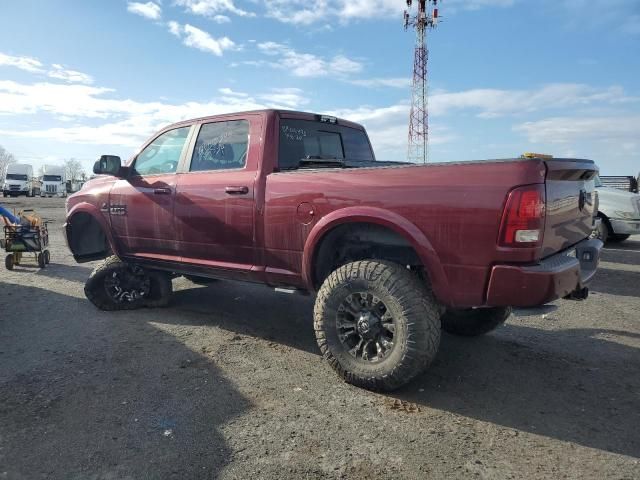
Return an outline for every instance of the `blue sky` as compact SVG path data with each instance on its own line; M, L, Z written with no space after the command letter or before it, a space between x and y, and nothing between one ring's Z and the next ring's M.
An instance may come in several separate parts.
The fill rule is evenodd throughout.
M32 0L2 1L0 5L0 144L22 161L38 166L72 157L80 159L87 169L101 153L114 153L128 159L148 136L167 123L203 115L266 107L278 107L336 114L366 125L379 159L404 160L410 95L409 86L413 53L413 34L402 30L403 0L166 0L149 2ZM637 174L640 169L640 0L442 0L439 10L445 21L429 33L430 109L430 162L509 157L530 151L596 159L603 174Z

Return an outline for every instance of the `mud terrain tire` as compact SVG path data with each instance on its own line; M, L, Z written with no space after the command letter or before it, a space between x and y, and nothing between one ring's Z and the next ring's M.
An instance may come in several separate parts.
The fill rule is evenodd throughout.
M145 297L136 299L132 301L124 301L118 302L109 294L105 284L107 277L117 274L124 275L130 274L133 268L139 269L141 268L123 261L116 256L111 256L106 259L94 269L85 285L84 291L87 298L98 308L105 311L128 310L146 307L153 308L168 306L172 292L172 286L171 277L165 272L143 269L144 274L149 278L149 292Z
M512 310L511 307L495 307L493 308L483 308L463 310L447 310L442 317L442 328L448 333L463 336L477 336L485 334L495 329L504 323L511 314Z
M433 361L438 349L441 331L439 306L432 294L418 276L403 266L388 261L366 260L347 264L337 269L324 281L317 295L314 310L314 326L317 342L324 357L335 371L348 383L371 390L386 391L395 389L407 383L424 370ZM362 349L378 350L381 342L387 350L382 355L378 352L373 360L369 358L358 358L358 346L360 341L366 342ZM373 329L381 335L387 335L386 339L366 340ZM390 325L390 317L393 324L392 338L388 337L390 329L382 324ZM361 310L353 309L354 305L361 305ZM366 319L365 325L360 329L362 320ZM385 314L374 313L378 309ZM345 334L345 328L352 329ZM371 299L368 305L365 298ZM349 341L357 345L352 346Z

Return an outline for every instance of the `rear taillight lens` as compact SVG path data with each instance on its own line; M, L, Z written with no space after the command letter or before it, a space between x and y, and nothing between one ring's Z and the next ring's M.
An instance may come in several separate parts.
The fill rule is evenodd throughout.
M545 192L544 185L539 184L515 188L509 193L503 214L500 235L500 245L510 247L529 247L541 245L543 236L545 213Z

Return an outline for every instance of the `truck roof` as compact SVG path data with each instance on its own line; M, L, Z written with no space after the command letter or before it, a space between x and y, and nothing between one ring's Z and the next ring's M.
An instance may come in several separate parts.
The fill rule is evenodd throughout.
M32 169L32 165L28 164L18 163L12 163L7 166L7 173L9 170L13 170L22 171Z
M321 116L336 118L338 124L361 130L365 130L363 126L359 124L342 118L316 113L290 110L280 109L261 109L259 110L254 110L238 112L232 112L208 116L194 118L180 121L167 126L162 130L166 130L195 122L221 120L228 117L233 117L252 114L262 114L266 116L276 116L282 118L286 118L304 120L319 121Z

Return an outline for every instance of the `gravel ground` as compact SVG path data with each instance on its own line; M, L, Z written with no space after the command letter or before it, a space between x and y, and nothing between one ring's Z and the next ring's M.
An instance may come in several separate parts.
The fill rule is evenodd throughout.
M549 308L516 312L502 328L482 338L467 339L444 335L435 365L410 385L391 395L376 394L343 384L321 359L312 331L312 298L275 293L266 287L222 281L203 288L181 278L174 280L175 296L167 309L109 313L96 310L84 297L83 286L94 264L76 265L71 258L60 233L65 209L61 199L28 199L43 217L52 219L52 264L43 271L28 265L9 272L0 267L0 479L175 479L456 478L601 478L640 479L640 241L628 241L605 250L591 298L583 302L558 301ZM25 205L23 199L2 199L9 207Z

